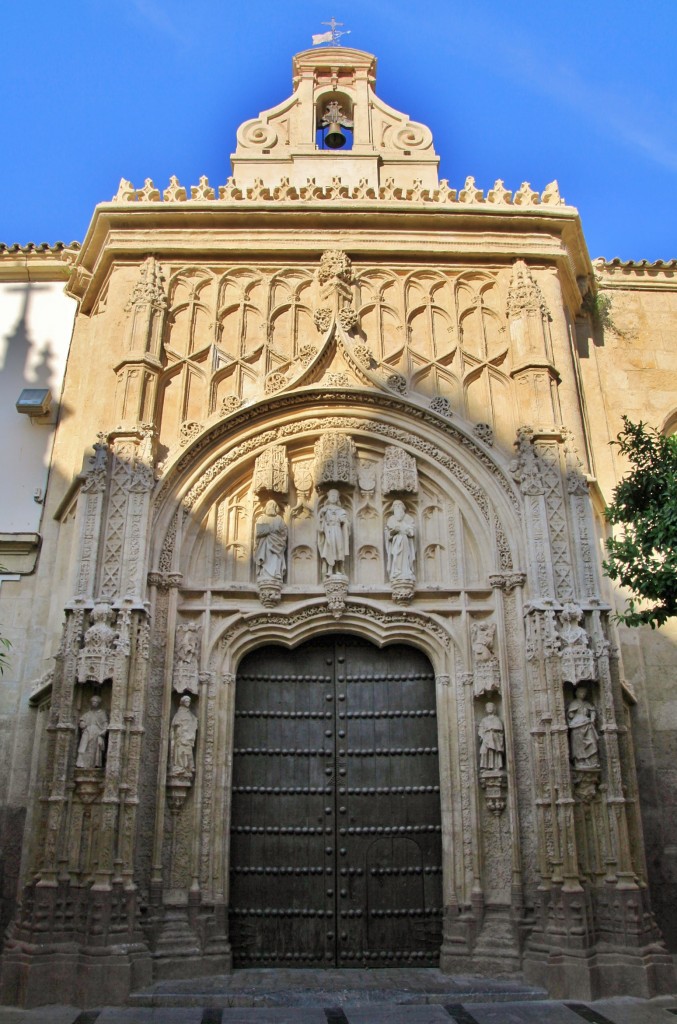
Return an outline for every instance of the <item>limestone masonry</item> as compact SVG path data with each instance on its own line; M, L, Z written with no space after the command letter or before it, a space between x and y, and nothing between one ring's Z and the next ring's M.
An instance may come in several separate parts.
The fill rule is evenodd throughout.
M454 974L525 975L558 998L659 994L676 988L668 944L677 945L677 727L675 623L656 632L617 630L610 617L622 599L602 575L604 507L625 468L610 445L626 414L670 432L677 428L677 265L590 261L577 211L550 185L455 189L440 178L431 132L375 96L376 58L358 50L331 47L294 56L292 96L240 127L227 183L136 187L124 178L113 200L97 206L82 246L0 248L0 315L7 354L3 376L7 501L0 524L0 622L13 647L0 687L0 803L3 948L0 1003L116 1004L155 979L223 973L233 966L341 967L436 966ZM26 389L49 407L21 416L13 406Z

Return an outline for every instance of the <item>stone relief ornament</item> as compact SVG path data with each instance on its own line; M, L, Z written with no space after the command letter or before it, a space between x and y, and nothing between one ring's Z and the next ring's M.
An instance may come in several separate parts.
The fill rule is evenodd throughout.
M280 601L282 584L286 567L286 556L288 529L274 500L269 500L266 505L263 515L258 519L255 529L255 555L256 579L259 598L265 607L272 607Z
M489 424L485 423L477 423L473 429L473 434L481 441L489 446L493 446L494 437L493 430Z
M181 447L185 447L198 436L203 426L198 421L185 421L180 425L179 432L179 443Z
M506 806L505 792L507 787L507 778L505 770L505 737L504 726L496 711L496 706L492 701L485 704L485 713L478 726L480 745L479 757L480 765L479 777L481 786L484 791L487 807L493 814L500 814Z
M566 603L560 615L560 622L559 637L561 638L562 676L563 681L575 684L584 680L594 680L596 676L596 668L593 653L590 648L590 640L585 629L578 624L583 616L582 610L576 605L572 603Z
M400 492L418 494L418 479L416 461L414 457L397 446L390 445L385 447L382 472L382 490L384 495Z
M97 441L93 444L94 455L88 458L89 467L86 472L82 487L84 493L100 493L105 490L108 464L108 457L109 449L106 433L100 432L97 436Z
M351 307L346 307L339 311L338 317L340 325L345 331L349 331L357 325L359 319L357 311Z
M315 485L340 483L354 485L355 481L355 446L352 438L347 435L336 432L322 434L314 445L314 474Z
M514 445L517 450L517 457L510 462L509 469L510 473L520 486L523 493L529 495L544 494L544 486L540 461L533 443L533 428L529 426L521 426L517 432L517 439Z
M340 618L345 611L348 586L348 577L341 573L337 573L324 578L324 587L327 598L329 609L335 619Z
M386 564L394 600L405 603L413 597L416 582L415 569L416 552L415 547L416 526L414 518L407 512L403 501L397 500L393 502L392 513L386 521L384 532L387 563Z
M430 410L440 415L448 417L452 415L452 408L451 403L448 398L438 395L431 399L429 406Z
M233 395L228 395L223 398L221 402L220 411L221 415L226 415L235 411L242 405L242 400L239 396Z
M80 736L77 753L76 768L91 770L103 768L103 764L105 748L105 738L108 728L108 716L102 705L101 698L95 694L90 701L90 709L83 714L79 720Z
M339 491L331 488L326 495L326 499L320 510L318 520L318 546L322 564L322 574L324 578L336 575L343 575L344 571L345 561L349 554L350 528L347 511L342 507Z
M84 645L77 655L77 680L81 683L92 681L100 685L105 680L113 677L116 649L115 645L119 635L112 627L115 613L109 604L101 603L94 606L90 614L91 624L84 634Z
M548 310L543 295L528 266L523 260L516 260L513 266L508 295L507 311L509 317L514 318L520 317L525 313L536 313L544 317L548 316Z
M289 478L287 452L285 446L277 445L266 450L255 459L253 491L257 494L263 491L268 491L285 496L289 489Z
M293 478L297 496L297 503L292 510L291 514L294 519L306 519L312 516L312 511L309 504L310 496L313 486L313 479L310 463L300 463L293 466Z
M400 394L406 394L407 390L407 379L401 374L396 372L389 375L385 380L385 386L390 390Z
M332 316L331 309L323 306L315 311L313 318L315 325L319 333L326 333L330 328L332 321Z
M474 621L471 626L471 637L474 667L473 674L475 696L480 697L488 693L500 691L500 672L498 660L493 651L496 633L496 624L491 622Z
M176 629L175 657L173 687L176 692L183 693L187 690L194 694L198 694L199 676L199 650L201 629L199 623L192 622L178 625Z

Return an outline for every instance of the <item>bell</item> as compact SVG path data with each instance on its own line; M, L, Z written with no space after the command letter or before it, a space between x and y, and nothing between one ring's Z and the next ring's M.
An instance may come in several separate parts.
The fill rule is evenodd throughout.
M325 145L332 149L338 149L343 147L347 141L345 136L341 130L341 126L337 123L334 122L329 124L327 133L325 136Z

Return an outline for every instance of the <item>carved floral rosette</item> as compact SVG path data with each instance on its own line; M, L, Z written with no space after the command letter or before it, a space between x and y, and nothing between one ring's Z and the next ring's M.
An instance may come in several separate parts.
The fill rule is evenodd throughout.
M507 800L507 773L503 770L480 769L479 779L480 785L484 792L485 800L488 810L493 814L498 816L502 813L506 806Z
M327 598L329 608L334 618L338 619L342 616L345 610L345 605L348 588L348 577L341 573L337 573L325 578L324 583L324 587Z

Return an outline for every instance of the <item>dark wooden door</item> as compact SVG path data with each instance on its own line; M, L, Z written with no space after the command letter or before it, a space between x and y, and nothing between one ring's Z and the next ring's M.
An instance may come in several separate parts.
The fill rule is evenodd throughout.
M231 831L230 933L235 965L398 966L405 964L433 965L438 962L441 933L441 833L434 676L425 655L402 644L380 649L354 637L343 635L319 639L291 651L273 646L251 653L242 663L237 679Z

